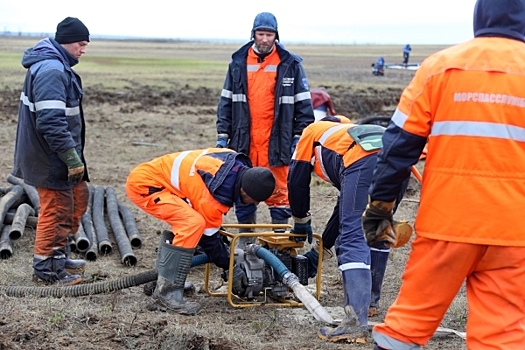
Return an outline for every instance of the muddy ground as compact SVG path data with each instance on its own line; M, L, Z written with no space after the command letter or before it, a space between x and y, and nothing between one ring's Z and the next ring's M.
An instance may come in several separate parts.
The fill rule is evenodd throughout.
M110 293L79 297L9 297L0 292L0 349L203 349L223 350L246 349L371 349L372 345L356 345L327 343L317 338L316 333L322 325L303 307L252 305L246 308L234 308L224 296L210 296L204 290L204 265L192 268L189 278L197 287L197 292L189 299L201 303L203 308L199 315L191 317L148 310L149 298L143 294L142 285ZM179 85L162 91L146 87L106 92L101 86L87 88L84 107L87 124L86 154L92 185L114 188L120 201L133 211L144 245L133 250L138 262L133 268L122 264L114 239L109 229L114 249L111 254L98 256L96 260L89 262L84 275L85 283L116 280L150 270L153 266L159 233L168 226L147 216L132 205L125 196L124 185L129 171L139 163L169 152L215 145L215 115L219 92L208 88L193 89ZM394 109L401 92L399 88L353 90L340 86L327 86L338 112L355 120L372 115L389 115ZM16 128L16 116L20 87L3 87L0 94L0 187L10 186L6 179L11 170ZM13 256L9 259L0 260L0 284L4 286L35 286L31 279L31 266L34 231L27 227L22 238L13 243ZM320 302L336 319L341 317L344 297L335 259L324 261ZM381 321L397 293L401 282L400 277L411 245L392 251L384 283L380 314L370 319L370 323ZM321 233L335 202L337 192L326 184L314 179L312 190L312 212L315 232ZM396 217L413 223L419 200L419 184L413 179ZM464 331L466 314L463 291L451 307L442 323L443 327ZM464 341L455 335L438 335L430 341L426 349L465 349ZM209 284L212 291L224 287L219 271L212 268ZM268 210L262 203L258 215L261 223L269 222ZM308 289L315 294L315 279L310 279ZM359 74L371 76L369 66ZM229 213L226 218L227 223L235 222ZM410 75L403 76L408 83Z

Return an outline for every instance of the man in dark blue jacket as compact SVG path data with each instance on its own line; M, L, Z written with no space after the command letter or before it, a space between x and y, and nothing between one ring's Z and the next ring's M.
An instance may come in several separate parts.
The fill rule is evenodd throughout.
M265 11L255 17L251 33L251 40L232 55L217 111L217 147L226 147L248 155L254 165L268 168L272 171L277 183L275 192L265 203L269 206L272 223L279 224L286 224L291 216L288 200L287 181L288 167L296 144L304 128L314 121L314 116L309 88L301 58L285 49L279 41L277 21L274 15ZM246 224L255 223L256 206L252 204L247 206L236 205L237 222Z
M80 76L72 68L84 53L89 42L89 30L78 18L67 17L57 25L56 37L41 40L33 47L26 50L22 59L22 64L27 70L19 105L18 122L14 158L13 175L22 179L28 184L36 187L38 191L40 208L35 240L33 266L35 280L51 283L58 282L65 285L81 283L82 279L77 273L85 269L85 260L73 260L68 257L68 234L74 234L78 229L81 217L87 209L89 193L86 181L89 181L83 152L85 143L85 124L82 107L83 90Z

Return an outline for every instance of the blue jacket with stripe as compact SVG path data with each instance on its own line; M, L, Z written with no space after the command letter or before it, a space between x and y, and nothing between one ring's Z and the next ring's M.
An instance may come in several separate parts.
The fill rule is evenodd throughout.
M80 76L70 68L79 62L59 44L54 39L48 38L40 41L33 47L26 50L22 59L22 64L27 70L23 88L20 98L14 160L13 175L23 179L26 183L34 186L57 190L65 190L73 187L77 184L68 182L68 172L67 165L59 158L58 153L62 153L74 147L85 165L84 180L89 181L83 151L85 143L85 123L82 107L83 90Z
M269 166L276 166L289 165L291 158L291 146L295 135L300 135L305 127L314 121L314 116L310 93L305 71L301 64L302 58L288 51L277 41L275 45L281 61L277 69L277 73L275 93L274 123L272 129L269 145ZM230 137L228 147L240 153L249 154L250 148L250 112L247 100L248 89L247 82L247 59L248 51L254 42L250 41L235 52L229 65L218 107L216 125L218 134L226 134Z

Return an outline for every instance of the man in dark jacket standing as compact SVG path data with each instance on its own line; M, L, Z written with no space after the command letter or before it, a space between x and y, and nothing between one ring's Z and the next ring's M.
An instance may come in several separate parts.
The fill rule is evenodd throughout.
M58 282L64 285L79 284L83 279L77 273L85 269L85 260L73 260L68 257L68 235L77 232L81 217L87 209L89 193L86 181L89 181L83 152L85 143L85 124L81 102L83 95L81 79L72 69L84 53L89 42L89 30L78 18L67 17L57 25L55 39L47 38L40 41L33 47L26 50L22 59L22 64L27 70L19 105L18 122L15 149L13 175L22 179L28 184L36 187L38 191L40 208L35 240L33 266L35 280L50 283Z
M306 75L301 63L302 59L284 48L280 43L276 17L272 13L262 12L255 17L251 33L252 40L233 53L221 95L217 113L217 147L228 147L234 150L248 155L254 166L266 167L271 170L276 180L276 189L272 196L265 202L269 207L272 224L286 224L291 216L288 199L287 182L288 166L297 143L304 128L315 120ZM246 206L236 205L237 222L245 224L255 223L256 206L251 204Z

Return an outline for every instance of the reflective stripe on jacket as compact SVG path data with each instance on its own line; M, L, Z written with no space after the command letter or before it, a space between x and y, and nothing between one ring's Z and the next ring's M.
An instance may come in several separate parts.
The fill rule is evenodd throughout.
M350 166L362 158L370 154L376 153L380 150L367 152L357 145L348 132L349 129L356 126L343 116L341 123L330 121L318 121L305 128L297 146L289 168L288 184L289 198L293 216L305 218L310 208L310 184L312 171L322 179L340 190L342 169Z
M480 244L525 246L525 236L521 231L522 204L525 200L525 44L521 41L498 37L479 37L429 56L423 63L402 95L399 104L383 137L383 149L380 153L370 194L374 200L394 201L396 191L401 181L410 175L409 167L417 161L428 137L428 150L423 176L420 205L415 227L419 235L433 239Z
M302 59L288 51L277 41L275 46L281 61L277 68L277 78L275 86L274 117L268 152L270 166L288 165L291 158L291 146L294 135L300 135L305 127L314 121L314 117L309 88L305 72L301 64ZM247 73L247 60L248 50L254 45L252 40L233 54L228 69L217 111L217 134L229 134L229 143L228 147L236 151L246 154L250 154L250 136L251 116L247 96L248 92Z

